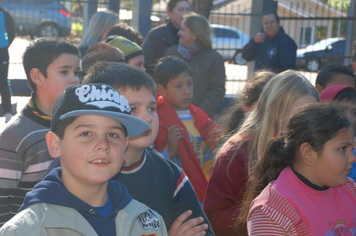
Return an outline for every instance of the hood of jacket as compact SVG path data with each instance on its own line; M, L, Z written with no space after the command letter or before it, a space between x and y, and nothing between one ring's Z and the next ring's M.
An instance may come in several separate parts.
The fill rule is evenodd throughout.
M62 174L61 167L58 167L51 171L43 180L36 184L32 190L27 193L23 203L18 212L34 204L39 203L45 203L67 207L75 209L85 217L89 216L94 217L100 215L98 212L92 213L93 206L91 206L80 199L67 190L63 183L61 179ZM129 204L132 199L131 194L130 196L127 189L121 182L109 180L107 190L109 195L112 202L112 210L107 218L112 216Z

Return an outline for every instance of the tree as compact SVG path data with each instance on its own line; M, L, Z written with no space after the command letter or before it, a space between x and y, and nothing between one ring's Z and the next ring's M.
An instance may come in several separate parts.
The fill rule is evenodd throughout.
M211 9L212 9L213 4L213 0L191 0L191 7L192 11L193 11L204 16L208 19L209 19Z

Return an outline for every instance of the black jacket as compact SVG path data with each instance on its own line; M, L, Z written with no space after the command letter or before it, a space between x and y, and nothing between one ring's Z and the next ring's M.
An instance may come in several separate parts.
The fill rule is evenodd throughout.
M178 31L169 20L165 25L158 26L150 31L143 42L142 49L144 53L145 61L145 68L149 74L153 75L153 71L156 64L157 60L164 56L167 49L172 46L177 45L179 41L179 36L177 35Z
M284 31L281 26L280 29L276 36L271 40L266 37L265 41L261 43L256 44L252 38L249 43L245 45L242 51L242 56L245 60L250 61L255 60L255 71L263 69L269 69L274 72L278 73L288 69L296 69L296 56L297 46L293 39L288 36Z

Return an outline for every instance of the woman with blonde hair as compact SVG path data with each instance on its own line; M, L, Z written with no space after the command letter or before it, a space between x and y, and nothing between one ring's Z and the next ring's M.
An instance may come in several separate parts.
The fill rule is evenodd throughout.
M319 94L313 85L302 75L298 72L292 70L288 70L273 77L264 88L258 101L255 107L243 123L238 131L230 137L227 140L217 152L216 157L217 158L207 190L203 207L212 225L214 231L217 236L222 235L247 235L245 227L238 232L234 230L236 219L239 214L240 204L243 198L248 177L256 162L265 152L268 142L273 136L281 136L291 115L299 107L308 103L315 103L319 101Z
M166 55L171 55L176 56L186 61L191 67L193 71L193 81L194 85L193 90L193 98L192 103L202 109L207 114L212 118L213 112L225 94L225 79L226 81L224 61L222 57L219 53L212 49L211 36L211 29L208 21L204 16L194 13L183 15L183 19L179 32L178 30L179 44L171 47L166 51Z
M106 10L108 11L97 12L93 15L89 23L88 29L87 29L85 34L81 42L78 46L78 48L81 54L82 59L83 58L88 49L96 43L100 42L104 40L107 33L112 26L118 23L119 23L119 16L113 12Z

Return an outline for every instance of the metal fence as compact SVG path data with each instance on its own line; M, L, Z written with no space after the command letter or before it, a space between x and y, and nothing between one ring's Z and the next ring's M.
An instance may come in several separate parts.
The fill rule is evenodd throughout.
M348 17L348 5L338 6L334 8L325 4L321 1L311 0L279 0L277 12L281 19L281 25L289 36L293 38L298 46L297 61L298 68L312 81L316 78L315 72L325 64L338 62L343 63L351 57L352 47L345 54L345 48L348 48L344 38L350 38L347 29L351 24L355 28L356 17ZM91 0L2 0L2 6L9 11L16 21L16 32L20 35L35 37L47 35L64 37L75 44L80 43L83 31L83 6ZM252 0L214 0L214 5L209 20L212 25L213 31L212 39L214 48L219 51L228 63L226 64L228 80L227 88L231 87L238 82L239 87L232 90L238 90L243 86L247 76L247 68L240 55L240 51L250 38L251 20L252 16L251 11ZM165 23L166 11L166 0L162 0L153 4L151 17L152 27ZM120 13L120 19L130 24L132 14L131 10L121 8ZM109 2L101 0L98 3L98 10L105 10ZM356 31L352 30L351 38L355 38Z

